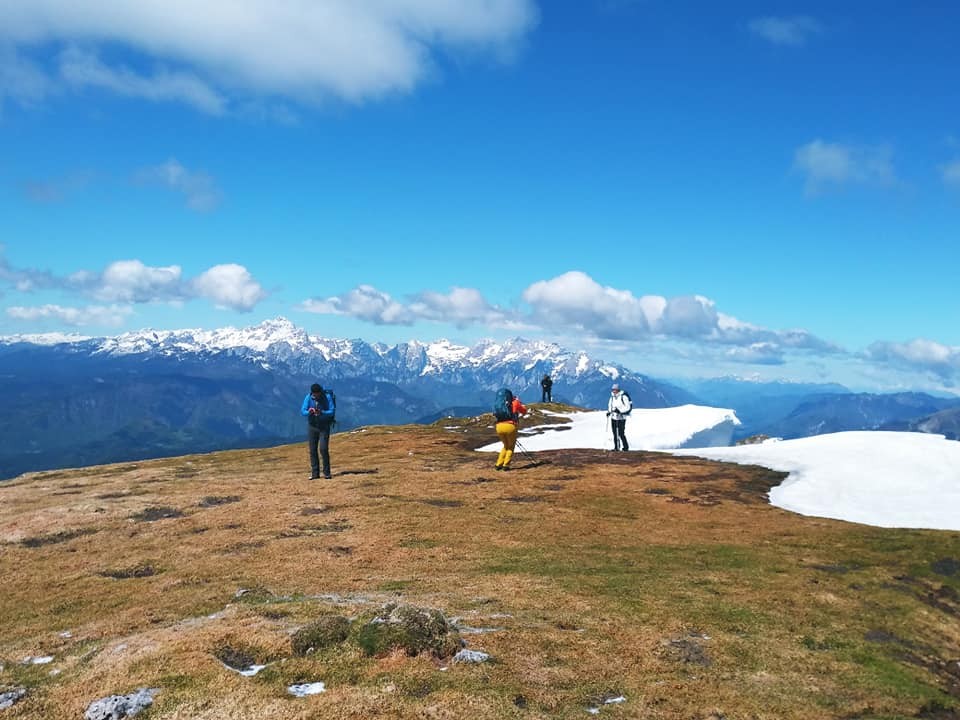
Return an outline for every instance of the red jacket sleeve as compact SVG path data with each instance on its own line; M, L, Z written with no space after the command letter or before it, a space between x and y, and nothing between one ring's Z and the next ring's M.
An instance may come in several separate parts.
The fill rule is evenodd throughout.
M515 414L520 415L527 413L527 408L522 404L518 398L514 398L512 410Z

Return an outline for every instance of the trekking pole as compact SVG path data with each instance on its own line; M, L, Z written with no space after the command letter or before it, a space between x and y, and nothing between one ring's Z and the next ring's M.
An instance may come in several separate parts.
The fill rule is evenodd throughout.
M528 451L519 441L515 441L515 448L520 450L523 454L529 461L534 462L534 458L533 454Z

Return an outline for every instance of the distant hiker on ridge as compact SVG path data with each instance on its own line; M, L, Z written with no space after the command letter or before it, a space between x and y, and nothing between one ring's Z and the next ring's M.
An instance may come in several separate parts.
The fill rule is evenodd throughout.
M545 374L541 380L542 396L542 402L552 402L552 388L553 382L549 374Z
M611 419L614 443L614 451L622 450L627 452L629 449L625 433L626 416L630 414L632 407L632 402L628 394L620 389L619 384L613 384L608 406L607 416Z
M335 416L335 397L332 391L324 389L320 384L314 383L302 402L301 415L307 417L308 423L308 445L311 467L311 474L310 479L320 479L320 457L318 457L318 450L323 462L323 477L327 479L331 478L329 447L329 439Z
M496 426L496 432L503 444L494 469L508 471L517 440L519 416L526 414L527 408L515 397L509 389L501 389L497 393L494 405L494 414L497 421Z

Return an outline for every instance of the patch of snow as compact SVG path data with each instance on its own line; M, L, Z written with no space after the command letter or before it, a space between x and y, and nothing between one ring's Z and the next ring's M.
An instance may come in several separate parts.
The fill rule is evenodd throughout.
M625 432L631 450L663 450L687 447L706 447L730 443L735 426L740 424L733 410L692 405L661 409L634 409L627 419ZM546 450L578 448L610 449L613 444L609 421L604 411L591 411L556 415L569 418L570 423L547 427L545 432L535 435L523 435L523 447L532 452ZM486 452L500 451L501 443L497 441L477 449ZM536 432L538 428L531 428L530 432Z
M267 667L267 665L253 665L243 670L236 671L241 675L245 677L254 677L261 671Z
M483 652L466 649L462 649L454 655L453 660L456 663L463 663L474 664L486 662L490 659L490 655Z
M35 665L48 664L54 661L54 656L40 656L34 657L26 657L20 663L24 665L28 665L32 664Z
M307 683L290 685L287 689L288 693L296 697L301 698L325 692L326 690L324 682L315 682L313 683Z
M947 440L941 435L901 432L853 431L745 446L676 451L676 455L691 455L741 464L754 464L790 474L785 481L770 491L771 504L799 514L844 520L884 527L960 530L960 442Z

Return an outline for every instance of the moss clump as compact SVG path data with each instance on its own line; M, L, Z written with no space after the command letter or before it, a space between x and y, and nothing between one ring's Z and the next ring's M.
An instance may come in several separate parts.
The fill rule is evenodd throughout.
M315 621L297 631L291 638L293 653L298 656L304 656L316 651L341 643L347 639L350 629L350 623L346 618L333 614L322 616Z
M350 638L369 656L382 655L401 648L411 657L426 652L438 657L448 657L456 653L462 645L460 635L448 622L442 612L432 609L400 604L388 604L375 613L360 617L354 623Z

